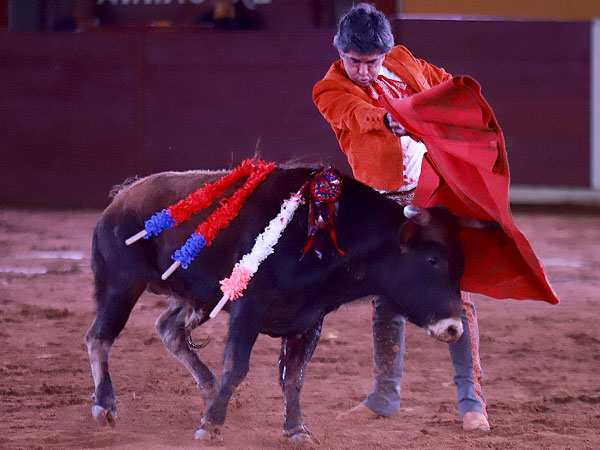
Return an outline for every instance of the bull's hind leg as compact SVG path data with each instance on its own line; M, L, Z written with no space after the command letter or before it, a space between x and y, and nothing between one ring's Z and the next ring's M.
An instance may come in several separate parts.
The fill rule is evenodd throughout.
M302 333L289 337L282 338L282 344L279 362L279 382L283 393L285 409L285 418L283 432L284 436L288 437L297 443L318 444L318 440L311 434L303 423L300 402L300 393L303 387L305 370L307 364L311 358L319 341L322 325L322 318L316 326Z
M109 354L112 344L124 327L137 300L145 288L144 284L135 286L129 283L114 281L114 283L100 283L97 278L96 283L97 315L95 320L87 331L85 335L95 387L93 398L92 414L99 423L106 425L115 426L117 415L117 408L115 396L108 365Z
M191 350L188 344L192 330L203 323L208 319L208 314L197 314L192 307L177 299L173 299L170 306L159 318L156 323L156 327L166 348L187 368L194 378L202 394L203 401L206 406L210 404L216 395L218 388L218 379L212 372L199 358L195 352Z

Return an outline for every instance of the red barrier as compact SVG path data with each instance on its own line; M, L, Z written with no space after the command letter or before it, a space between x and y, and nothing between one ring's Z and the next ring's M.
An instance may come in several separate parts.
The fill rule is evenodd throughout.
M322 77L337 54L331 43L334 31L296 32L220 31L191 28L161 30L156 28L108 29L79 33L0 33L0 130L0 204L24 206L95 207L107 205L109 188L129 177L165 170L231 167L258 151L263 159L281 162L301 157L303 162L330 163L348 173L349 169L332 131L311 102L312 84ZM456 74L467 74L479 80L505 134L514 184L588 187L589 181L589 22L482 22L400 20L393 23L398 41L405 44L417 55Z

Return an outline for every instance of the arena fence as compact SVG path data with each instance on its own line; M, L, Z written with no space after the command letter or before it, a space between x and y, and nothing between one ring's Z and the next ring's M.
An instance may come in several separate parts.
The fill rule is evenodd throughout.
M193 27L155 28L151 27L103 28L77 33L26 32L0 32L0 82L3 87L0 105L0 205L58 207L105 207L111 187L132 176L143 176L157 171L231 167L256 153L266 160L332 164L346 173L350 170L330 128L311 102L312 85L321 78L338 55L331 44L333 30L299 32L222 31ZM600 188L600 64L600 27L597 22L552 22L427 19L410 18L392 21L397 41L406 45L417 55L457 75L468 75L478 80L506 136L513 186L536 187L582 191L595 195Z

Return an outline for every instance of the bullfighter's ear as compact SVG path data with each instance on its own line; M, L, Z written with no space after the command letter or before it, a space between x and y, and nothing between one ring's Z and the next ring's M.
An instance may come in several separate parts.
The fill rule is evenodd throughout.
M418 224L422 226L428 225L431 219L431 214L425 209L423 209L415 205L410 204L410 205L405 206L403 210L405 217Z

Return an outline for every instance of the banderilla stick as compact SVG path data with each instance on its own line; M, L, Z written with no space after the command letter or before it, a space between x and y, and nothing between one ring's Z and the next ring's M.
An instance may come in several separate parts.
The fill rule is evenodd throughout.
M181 262L180 261L176 261L162 274L161 278L163 281L167 279L181 264Z
M214 308L209 315L211 319L215 317L225 305L229 299L226 295L223 295L219 302L218 303Z
M132 236L125 241L125 244L128 246L139 240L143 238L148 234L146 230L143 230Z

